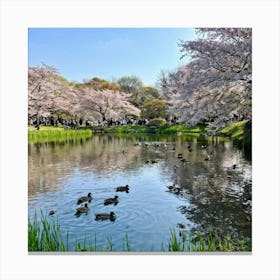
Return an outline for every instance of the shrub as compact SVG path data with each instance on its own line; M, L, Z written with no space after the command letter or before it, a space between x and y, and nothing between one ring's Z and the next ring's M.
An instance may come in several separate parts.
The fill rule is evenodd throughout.
M162 118L155 118L151 120L150 120L148 124L150 126L154 126L158 127L161 126L166 125L166 120Z

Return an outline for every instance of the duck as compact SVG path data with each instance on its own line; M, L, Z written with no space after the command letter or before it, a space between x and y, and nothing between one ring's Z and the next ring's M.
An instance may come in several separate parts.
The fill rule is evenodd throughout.
M188 162L185 158L182 158L180 161L184 164Z
M180 153L176 156L179 158L183 158L183 154L181 153Z
M88 213L89 210L88 205L86 202L85 205L82 207L77 208L76 211L75 215L79 215L83 213Z
M104 200L104 205L114 204L114 205L118 204L119 200L118 202L118 196L113 197L115 198L109 198Z
M177 227L180 229L185 229L186 227L186 225L182 223L177 223Z
M91 195L91 193L87 193L89 194L86 196L81 197L77 200L77 204L80 204L84 202L91 202L92 198L93 199Z
M237 165L235 164L233 164L232 169L236 169Z
M151 160L152 165L153 164L158 163L158 160Z
M201 147L201 149L206 149L207 147L207 145L206 144L202 144Z
M116 216L114 212L110 212L109 214L107 213L99 213L95 214L95 220L107 220L114 221L116 218Z
M127 185L123 186L120 186L116 188L116 192L124 192L124 191L128 193L129 191L129 186Z
M204 160L207 161L211 160L210 159L210 155L207 155Z
M167 187L169 190L170 191L176 193L174 194L179 194L181 190L179 185L174 184L172 185L171 185Z
M58 211L56 210L51 210L49 213L50 216L52 216Z
M192 148L190 146L188 149L189 152L192 152Z

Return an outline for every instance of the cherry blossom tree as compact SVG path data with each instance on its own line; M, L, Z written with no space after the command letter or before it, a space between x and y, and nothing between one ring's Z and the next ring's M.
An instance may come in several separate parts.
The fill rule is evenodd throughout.
M37 67L29 67L28 72L28 112L29 118L36 117L46 117L55 113L57 114L61 114L65 113L69 115L73 115L77 109L78 105L78 101L77 96L73 88L71 88L67 80L62 77L58 75L58 70L54 67L42 64L44 65Z
M162 91L164 96L168 96L168 100L170 105L170 113L177 115L180 121L184 122L189 125L194 125L200 122L209 121L209 126L214 132L224 126L228 120L234 115L245 115L250 118L251 114L252 72L252 30L249 28L197 28L198 40L185 42L181 41L180 46L183 57L188 56L191 61L186 65L182 66L176 71L164 76Z
M86 87L82 88L78 94L80 102L80 109L79 113L85 115L90 116L101 121L105 121L109 119L115 119L124 118L129 115L140 116L140 110L129 102L127 96L123 93L111 90L95 90L91 88Z

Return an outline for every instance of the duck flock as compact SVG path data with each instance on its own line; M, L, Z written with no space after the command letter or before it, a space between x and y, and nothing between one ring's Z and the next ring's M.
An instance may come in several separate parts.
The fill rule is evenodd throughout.
M83 214L88 214L89 210L88 204L93 200L92 194L90 192L85 196L80 197L77 201L77 205L83 205L76 209L75 216L79 216ZM102 221L106 220L115 221L116 217L115 213L111 211L110 213L95 213L95 220ZM183 188L177 184L172 184L174 185L167 186L169 192L179 195L183 193ZM104 200L104 205L117 205L119 202L119 198L116 194L114 197L108 198ZM116 192L124 192L129 193L129 185L120 186L116 187ZM184 165L189 161L184 158L184 156L182 153L177 153L177 157L182 164ZM205 154L204 160L207 161L211 160L210 156L205 150ZM146 164L151 163L158 163L158 160L148 160L145 162ZM53 216L57 211L52 209L49 213L50 216ZM202 144L200 149L207 150L207 145ZM188 144L187 148L190 153L192 152L192 147ZM149 147L149 143L143 143L145 148ZM152 145L159 148L160 144L157 143ZM236 169L237 165L235 163L232 167L232 169ZM180 224L176 225L181 229L183 224L178 223ZM179 166L175 164L174 169L180 168ZM176 147L173 147L172 151L176 151ZM134 144L139 146L139 143ZM166 147L166 144L163 145Z
M90 204L93 199L92 195L90 192L85 196L83 196L77 199L77 205L80 205L84 203L85 204L76 209L76 214L74 215L79 216L83 214L87 214L89 212L90 208L89 209L88 204L89 202ZM109 212L111 213L96 213L95 216L95 220L99 221L100 219L101 221L106 220L115 221L116 217L115 213L113 212ZM110 204L117 205L119 202L118 197L116 194L114 197L105 199L104 201L104 205L112 205ZM116 188L116 192L124 192L128 193L129 191L129 187L130 186L127 185L123 186L119 186ZM52 209L49 213L50 216L53 216L57 211Z

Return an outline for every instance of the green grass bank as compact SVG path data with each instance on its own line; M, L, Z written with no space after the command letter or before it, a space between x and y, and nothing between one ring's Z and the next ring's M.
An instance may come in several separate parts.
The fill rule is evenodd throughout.
M88 129L74 130L69 129L65 129L57 127L45 126L47 127L40 127L40 130L35 130L34 127L29 127L28 130L28 142L34 143L55 142L60 142L64 141L73 140L86 139L91 137L92 135L92 130Z

